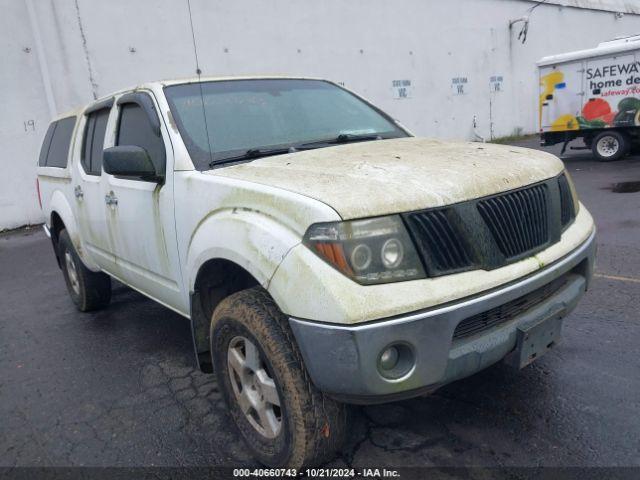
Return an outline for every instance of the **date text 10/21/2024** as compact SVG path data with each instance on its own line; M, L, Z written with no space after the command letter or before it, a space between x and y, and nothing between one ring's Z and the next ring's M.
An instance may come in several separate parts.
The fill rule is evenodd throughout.
M233 476L238 478L247 477L270 478L268 477L279 478L290 477L317 478L400 478L400 474L397 470L382 468L364 468L360 469L346 468L308 468L303 470L271 468L247 469L240 468L233 470Z

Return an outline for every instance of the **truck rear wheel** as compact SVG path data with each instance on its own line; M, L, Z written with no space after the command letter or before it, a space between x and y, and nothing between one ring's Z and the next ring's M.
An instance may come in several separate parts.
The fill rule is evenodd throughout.
M233 420L255 458L266 466L296 468L306 465L317 465L333 456L345 439L347 407L327 397L311 383L287 320L264 289L257 287L232 294L219 304L212 315L211 328L211 352L218 383L222 390Z
M60 231L58 240L59 258L67 288L72 300L78 309L83 312L95 310L105 307L110 303L111 295L111 280L109 276L100 272L93 272L86 268L79 257L71 241L66 229Z
M593 154L599 161L612 161L620 159L629 152L630 146L630 142L626 136L619 132L611 130L602 132L593 139L591 146Z

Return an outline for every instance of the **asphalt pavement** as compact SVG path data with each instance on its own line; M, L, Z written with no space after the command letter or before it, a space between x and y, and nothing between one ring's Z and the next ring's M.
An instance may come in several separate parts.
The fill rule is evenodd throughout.
M230 422L215 379L194 369L189 326L185 319L122 285L116 286L110 308L90 315L77 312L70 301L48 240L39 228L0 235L0 466L255 466ZM640 466L640 192L618 193L620 183L640 181L640 156L609 163L596 162L587 151L566 153L565 162L574 179L581 198L597 220L598 232L597 272L592 287L573 314L565 320L562 343L532 365L518 372L500 363L472 377L447 386L427 397L378 406L354 408L350 440L331 466ZM535 148L537 139L521 142Z

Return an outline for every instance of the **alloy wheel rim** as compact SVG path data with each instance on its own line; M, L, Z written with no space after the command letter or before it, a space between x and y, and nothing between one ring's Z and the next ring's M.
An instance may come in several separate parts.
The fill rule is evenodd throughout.
M75 263L73 258L70 252L66 250L65 255L65 263L68 276L70 284L74 292L78 295L80 294L80 288L78 275Z
M620 145L618 139L612 136L607 136L600 138L596 146L599 155L603 157L610 157L614 155L619 151Z
M277 437L282 428L282 421L281 402L274 380L269 372L257 346L251 341L245 337L237 336L230 341L227 354L228 370L232 387L237 403L245 417L255 430L263 436L271 439Z

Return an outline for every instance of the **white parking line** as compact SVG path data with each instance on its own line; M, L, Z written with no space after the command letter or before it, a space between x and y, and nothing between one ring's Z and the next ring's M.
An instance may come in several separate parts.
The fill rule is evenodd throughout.
M619 281L635 283L640 283L640 278L637 278L621 276L610 275L595 273L594 276L596 277Z

